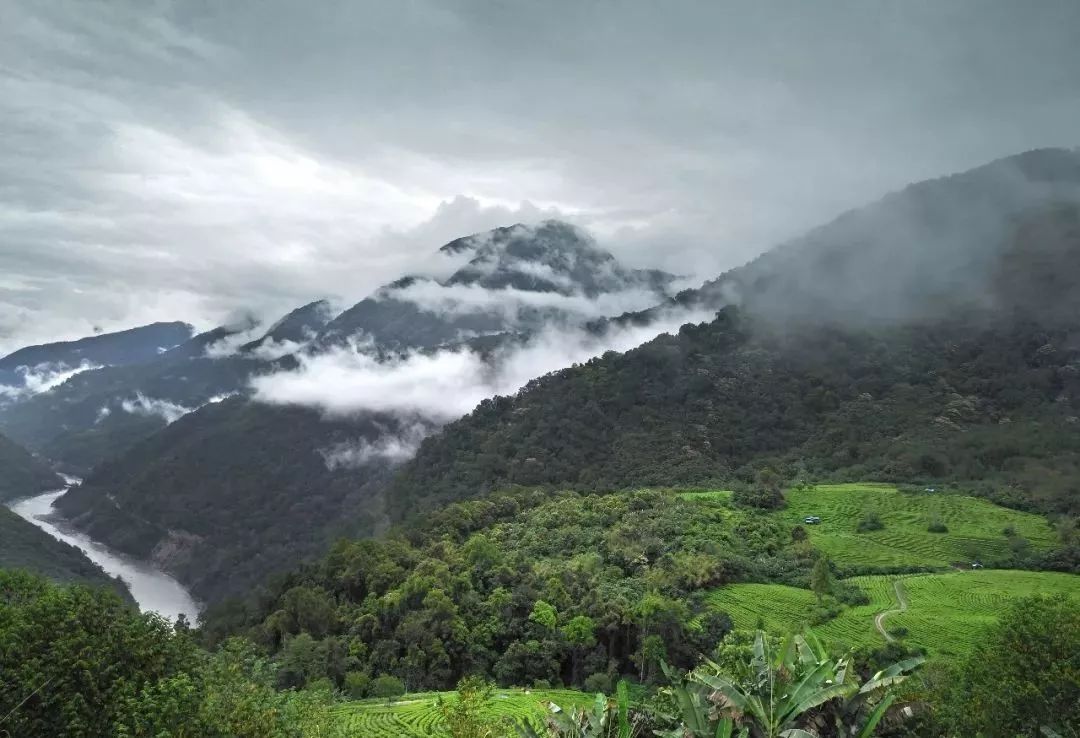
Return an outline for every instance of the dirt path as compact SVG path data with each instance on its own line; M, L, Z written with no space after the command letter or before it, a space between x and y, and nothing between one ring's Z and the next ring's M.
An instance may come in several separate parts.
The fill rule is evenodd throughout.
M899 607L883 611L875 616L874 623L876 628L888 643L895 640L887 631L884 626L884 619L890 614L907 611L908 604L901 579L898 579L893 581L894 590L896 594Z

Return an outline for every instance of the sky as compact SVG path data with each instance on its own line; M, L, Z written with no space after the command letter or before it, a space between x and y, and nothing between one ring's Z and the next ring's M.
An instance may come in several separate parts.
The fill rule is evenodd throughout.
M249 312L270 317L322 296L349 304L404 273L422 271L437 247L456 237L502 225L559 216L586 228L624 263L708 278L841 213L911 182L969 168L1026 149L1080 144L1080 3L1068 0L1021 4L1011 0L759 2L681 2L396 0L392 2L247 0L201 1L0 0L0 355L24 344L75 337L160 320L186 320L203 329Z

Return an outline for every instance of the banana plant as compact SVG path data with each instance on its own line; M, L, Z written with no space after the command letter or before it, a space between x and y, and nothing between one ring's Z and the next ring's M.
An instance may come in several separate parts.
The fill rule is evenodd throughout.
M748 678L737 680L723 674L717 665L708 661L669 690L679 708L682 727L669 735L690 738L729 738L734 735L750 738L814 738L831 722L837 735L852 738L869 738L895 699L888 691L923 661L920 657L893 664L862 684L851 666L850 656L832 660L820 643L811 634L790 636L779 649L771 649L763 633L759 632L755 638Z
M547 712L546 727L539 730L528 722L517 723L515 727L520 738L634 738L639 734L640 726L630 715L628 687L626 681L619 681L615 699L608 698L598 693L589 707L575 707L567 711L552 702L546 703Z

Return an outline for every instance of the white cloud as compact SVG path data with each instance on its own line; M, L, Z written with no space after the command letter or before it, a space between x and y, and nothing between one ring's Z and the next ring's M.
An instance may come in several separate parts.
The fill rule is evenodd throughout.
M122 400L121 405L122 410L128 413L149 416L156 416L160 417L170 424L187 414L193 412L194 408L190 408L164 399L149 398L138 392L133 400Z
M145 397L141 392L136 394L135 399L123 400L120 405L121 409L127 413L148 416L156 416L161 418L168 424L172 423L202 407L223 401L238 394L234 392L215 395L196 407L189 407L166 399ZM99 413L99 423L107 414L108 408L103 408Z
M424 438L430 433L431 424L415 423L398 432L386 430L374 441L359 439L355 441L336 444L330 448L320 450L328 469L333 470L340 468L357 468L362 467L376 460L384 460L391 463L400 463L412 457L416 452Z
M428 280L418 280L403 288L384 292L380 296L411 302L421 309L430 313L460 315L478 312L497 313L513 324L524 309L555 309L583 318L615 316L628 312L647 309L659 302L656 293L645 289L634 289L601 294L594 298L578 294L565 294L558 292L540 292L511 288L489 289L473 284L444 285Z
M672 332L685 323L712 320L713 312L676 310L666 313L650 325L613 327L605 335L595 336L580 330L546 329L523 344L499 351L488 361L468 349L442 350L432 353L414 352L394 361L380 362L361 345L353 344L313 356L301 356L299 369L252 378L253 398L264 403L311 406L329 415L344 416L367 412L424 418L443 423L469 413L483 398L514 393L534 378L611 351L627 351L663 333Z
M46 392L62 384L72 377L83 372L101 368L101 366L85 360L73 368L63 363L55 364L42 364L32 367L20 366L15 371L22 376L23 382L22 386L0 385L0 397L5 397L9 399L17 399Z

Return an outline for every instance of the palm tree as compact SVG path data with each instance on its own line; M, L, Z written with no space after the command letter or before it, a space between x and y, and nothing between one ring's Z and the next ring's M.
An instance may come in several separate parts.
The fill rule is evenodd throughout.
M923 661L922 657L905 660L879 672L862 684L852 667L850 656L832 660L818 641L809 635L793 635L774 653L763 633L759 631L755 639L748 678L734 679L722 673L720 667L709 661L672 686L669 691L679 708L682 727L667 734L672 738L817 738L824 730L842 737L863 738L870 737L896 697L889 690Z

